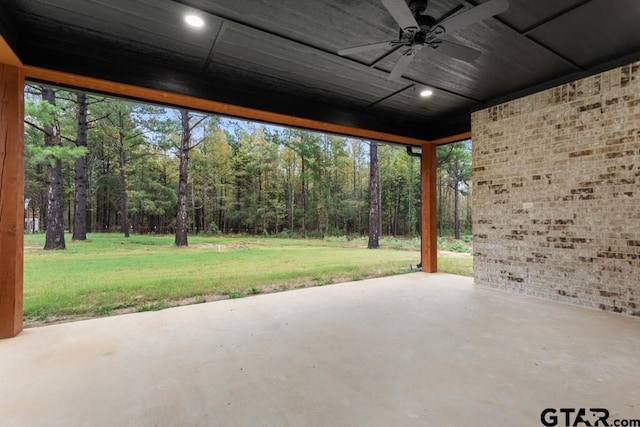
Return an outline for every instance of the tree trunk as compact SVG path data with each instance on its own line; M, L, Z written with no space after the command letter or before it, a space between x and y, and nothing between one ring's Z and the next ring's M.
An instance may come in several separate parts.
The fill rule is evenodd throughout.
M454 218L454 239L460 239L460 232L459 209L459 190L458 188L459 184L459 180L456 174L454 182L454 214L453 212Z
M128 203L127 186L127 181L125 171L121 167L119 175L120 197L120 210L121 216L120 220L121 226L121 230L124 235L128 239L129 235Z
M208 195L207 188L203 188L202 197L201 222L201 230L207 232L209 231L209 224L213 221L213 217L207 219L208 211L209 211L208 206Z
M370 147L370 200L369 223L369 232L368 249L375 249L379 248L380 213L379 182L377 145L375 142L371 142Z
M376 152L375 159L375 164L377 176L377 182L376 180L377 190L377 198L378 220L378 236L383 234L383 226L381 206L382 206L382 194L383 188L381 179L381 175L379 165L379 158L377 152L378 152L376 143L375 154Z
M62 161L59 159L47 165L47 222L46 237L44 250L60 250L66 248L64 233L63 180L62 169ZM52 123L48 123L44 125L45 134L44 137L46 147L57 147L61 146L60 126L56 118ZM55 106L55 93L53 89L47 88L42 88L42 99Z
M437 183L437 190L438 194L437 199L437 223L438 233L441 237L443 234L443 207L444 203L443 194L443 185L442 178L438 174Z
M303 154L301 157L301 167L302 189L302 194L301 207L302 211L301 224L301 237L306 239L306 222L307 188L307 181L306 172L305 157Z
M43 187L38 193L39 222L40 231L46 231L47 225L47 204L48 206L47 197L47 189ZM36 167L36 174L39 176L44 176L44 171L42 165L38 164ZM46 175L44 178L46 184Z
M120 162L119 175L120 197L120 210L121 216L120 220L121 226L121 230L125 237L129 238L129 229L128 206L127 183L127 178L125 169L126 163L126 156L124 144L125 144L125 138L120 131Z
M289 228L289 233L294 233L295 223L295 188L293 180L294 174L293 167L295 166L289 165L289 219L290 223ZM291 164L295 165L295 156Z
M73 232L72 240L87 240L87 180L86 176L87 164L87 158L85 154L75 159L75 210ZM87 147L87 102L85 93L77 93L77 100L78 107L77 118L77 132L76 145L79 147Z
M184 246L188 246L187 231L187 197L188 165L191 133L189 112L185 110L180 110L182 127L182 134L180 150L179 181L178 195L177 218L175 245L180 247Z
M195 187L193 184L191 187L191 202L192 220L193 218L192 225L192 233L197 236L197 231L198 223L196 220L196 212L195 191Z

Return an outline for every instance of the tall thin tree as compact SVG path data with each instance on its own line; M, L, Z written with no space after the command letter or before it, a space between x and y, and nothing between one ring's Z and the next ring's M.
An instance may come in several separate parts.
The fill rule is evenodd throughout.
M370 199L369 222L369 230L368 249L375 249L379 248L380 216L379 180L377 144L373 140L370 144Z
M187 196L188 174L188 164L190 151L199 145L202 141L198 143L192 143L192 131L208 117L206 116L201 117L193 124L191 124L191 115L189 111L181 109L180 113L182 133L180 146L178 147L180 160L177 211L175 245L180 247L188 245L187 230L188 232L187 213Z
M75 207L74 222L72 240L80 240L82 241L87 239L87 179L86 173L87 169L87 156L85 154L76 158L75 163ZM87 113L87 97L85 92L78 92L76 97L77 107L77 126L76 145L79 147L87 147L87 132L88 128Z
M63 185L62 160L58 157L53 156L47 165L47 213L46 236L44 250L60 250L66 248L64 233L64 218ZM59 122L56 116L52 115L50 119L43 124L44 132L45 147L57 148L61 146L62 142ZM56 97L55 90L47 87L42 87L42 99L47 102L53 107L56 103Z

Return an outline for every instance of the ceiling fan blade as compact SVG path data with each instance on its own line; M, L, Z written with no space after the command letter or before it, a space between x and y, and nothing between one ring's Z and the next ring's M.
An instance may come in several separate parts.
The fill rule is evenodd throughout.
M354 54L359 53L391 47L391 42L381 42L379 43L371 44L358 46L342 49L338 51L338 55L342 56Z
M388 77L388 80L395 80L401 77L407 69L414 56L415 51L410 50L410 51L402 55L393 68Z
M395 46L377 58L370 64L369 63L369 67L374 67L386 58L394 53L399 49L407 45L399 44Z
M470 25L506 11L509 7L509 0L489 0L487 2L472 8L446 19L442 22L439 25L445 29L446 33L451 33Z
M482 53L481 51L465 46L443 40L434 48L439 52L460 60L464 61L469 62L473 61L479 57Z
M382 3L394 19L397 22L401 29L405 29L411 27L419 28L419 27L417 22L411 11L404 0L381 0Z

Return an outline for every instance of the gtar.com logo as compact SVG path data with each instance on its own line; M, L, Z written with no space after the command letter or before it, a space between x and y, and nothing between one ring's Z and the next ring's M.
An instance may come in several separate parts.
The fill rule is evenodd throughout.
M610 410L603 408L546 408L541 412L540 419L543 426L550 427L562 426L565 427L575 427L579 426L590 427L640 427L640 419L620 419L610 420Z
M548 427L563 426L571 427L576 426L602 426L606 427L610 425L608 421L610 415L608 410L604 408L592 408L588 409L584 408L547 408L542 411L540 419L543 425Z

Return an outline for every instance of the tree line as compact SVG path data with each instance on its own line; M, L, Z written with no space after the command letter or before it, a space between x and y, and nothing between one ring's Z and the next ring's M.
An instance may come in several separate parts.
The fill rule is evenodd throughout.
M187 245L187 234L206 233L242 233L296 237L359 236L375 231L375 235L420 236L420 159L407 154L404 148L353 138L261 124L44 86L29 84L25 90L25 147L26 175L25 183L26 215L38 216L47 234L45 249L65 248L64 230L71 230L73 240L85 240L87 232L108 232L176 234L176 246ZM469 201L470 145L469 141L438 147L439 230L442 235L468 233L471 225L471 210ZM373 231L370 225L372 207L380 221Z

